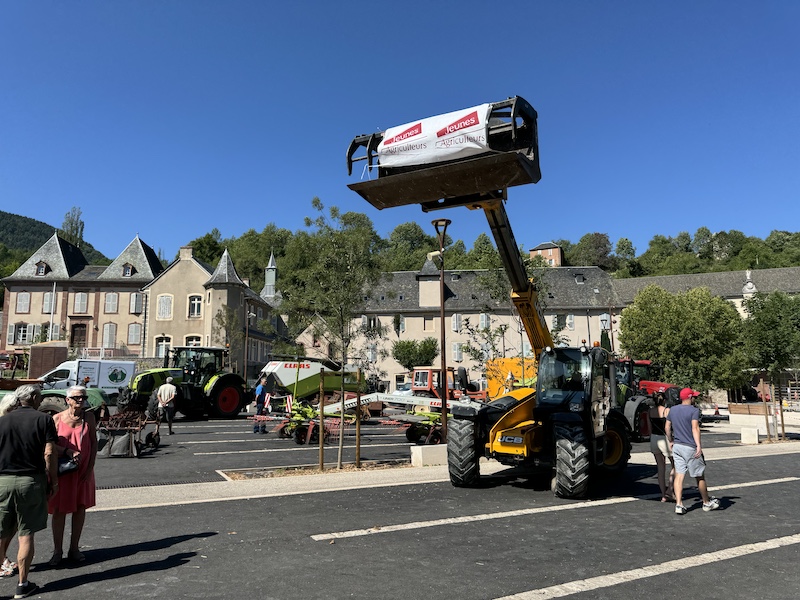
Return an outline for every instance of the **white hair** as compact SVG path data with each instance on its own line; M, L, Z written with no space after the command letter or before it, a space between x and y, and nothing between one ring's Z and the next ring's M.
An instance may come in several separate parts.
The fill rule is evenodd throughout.
M34 385L27 384L21 386L16 389L15 396L19 405L30 406L36 408L35 404L37 399L41 400L41 391L39 387Z
M5 395L0 401L0 417L4 416L19 406L19 402L15 391Z

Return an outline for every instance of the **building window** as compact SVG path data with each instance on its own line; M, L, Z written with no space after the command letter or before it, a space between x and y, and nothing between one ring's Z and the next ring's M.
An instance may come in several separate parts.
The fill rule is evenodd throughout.
M462 315L458 313L454 313L451 318L451 327L452 331L457 332L461 331L462 321Z
M189 307L188 318L197 318L201 317L202 301L202 297L199 295L194 295L189 297Z
M19 292L17 295L16 309L16 313L21 314L25 313L29 313L30 309L30 292Z
M373 363L377 362L378 355L377 354L377 344L370 344L367 349L367 358L368 362Z
M452 343L452 360L456 362L463 362L463 351L461 343Z
M88 298L88 294L85 292L76 292L74 298L74 313L79 314L83 314L87 312Z
M398 329L399 333L401 333L405 332L406 328L406 320L404 316L403 315L399 315L398 324Z
M116 348L116 339L117 325L113 323L106 323L103 327L103 348Z
M435 327L434 324L435 322L434 317L426 317L428 316L424 317L423 328L424 331L435 331Z
M159 358L163 358L168 355L171 345L171 337L157 337L155 341L156 345L156 356Z
M30 344L34 336L34 324L23 324L25 323L16 325L10 324L8 330L8 341L17 345L25 345Z
M566 326L568 330L573 331L575 327L574 318L574 314L568 314L566 318Z
M36 266L36 276L44 276L47 272L47 264L45 263L38 263Z
M479 329L486 329L490 328L491 323L488 313L480 313L479 322Z
M128 277L132 277L135 272L133 265L127 263L123 265L122 276L128 278Z
M42 313L49 314L54 311L54 296L53 292L45 292L43 295L42 309Z
M131 323L128 327L127 345L140 345L141 341L142 325L138 323Z
M118 294L115 292L109 292L105 294L105 299L104 312L108 314L111 313L117 313L118 301Z
M201 344L201 337L199 336L194 335L192 336L186 336L185 341L185 345L188 346L200 346Z
M129 312L132 314L141 314L143 310L143 294L138 292L134 292L130 294L130 299Z
M170 295L159 295L157 298L157 319L163 320L167 320L172 319L172 305L173 297Z

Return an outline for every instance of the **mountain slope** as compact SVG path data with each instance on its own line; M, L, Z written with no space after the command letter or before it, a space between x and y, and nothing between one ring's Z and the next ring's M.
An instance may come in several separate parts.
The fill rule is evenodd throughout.
M20 250L31 253L45 243L53 234L56 228L43 222L27 217L6 212L0 210L0 243L13 250ZM93 248L88 242L84 241L81 249L89 264L98 265L108 264L112 261Z

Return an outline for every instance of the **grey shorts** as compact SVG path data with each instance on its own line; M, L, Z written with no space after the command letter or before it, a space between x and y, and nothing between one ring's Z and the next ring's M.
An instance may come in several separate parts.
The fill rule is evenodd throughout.
M677 473L688 474L692 477L703 477L705 469L705 462L702 454L698 457L694 457L695 449L696 448L678 444L674 444L672 449L675 469Z
M47 488L47 477L44 473L34 475L0 475L0 535L6 537L18 530L19 536L28 536L47 527L48 511Z

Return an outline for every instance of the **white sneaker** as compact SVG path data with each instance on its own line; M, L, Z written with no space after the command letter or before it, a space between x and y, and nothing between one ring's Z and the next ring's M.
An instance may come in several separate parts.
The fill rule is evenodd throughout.
M707 512L710 511L716 510L720 508L720 500L714 497L711 497L708 503L703 503L703 511Z
M675 509L675 513L679 515L685 515L687 512L687 508L681 505L676 505Z

